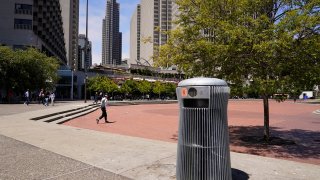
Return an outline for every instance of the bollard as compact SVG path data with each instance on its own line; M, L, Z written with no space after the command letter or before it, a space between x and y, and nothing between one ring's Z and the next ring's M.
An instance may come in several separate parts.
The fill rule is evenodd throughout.
M226 82L222 80L214 78L193 78L181 81L176 89L179 103L180 111L179 129L177 155L177 167L176 172L177 180L232 180L231 170L227 116L227 107L230 90Z

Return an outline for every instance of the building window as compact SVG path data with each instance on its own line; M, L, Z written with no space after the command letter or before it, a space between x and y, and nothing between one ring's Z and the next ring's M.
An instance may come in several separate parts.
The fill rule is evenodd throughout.
M31 30L32 28L32 20L26 19L14 19L14 29L26 29Z
M32 15L32 5L24 4L15 4L15 13L18 14L27 14Z

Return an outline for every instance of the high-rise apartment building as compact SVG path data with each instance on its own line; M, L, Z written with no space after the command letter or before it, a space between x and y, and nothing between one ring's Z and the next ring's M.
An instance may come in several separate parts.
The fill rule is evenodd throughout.
M9 46L15 49L23 49L29 47L35 47L50 56L54 56L59 59L61 64L67 64L66 50L65 45L63 27L63 22L61 14L61 8L59 0L52 0L48 1L42 0L2 0L0 8L0 44Z
M77 63L78 57L78 44L79 14L79 0L59 0L60 2L62 13L63 25L65 44L67 61L67 65L71 68L77 70L77 66L78 62Z
M153 63L152 58L157 55L160 46L166 43L168 38L165 32L172 29L172 10L173 0L141 0L140 5L138 5L136 10L132 17L131 21L130 44L130 64L136 64L138 60L138 62L145 65L152 65Z
M140 44L141 26L141 22L140 24L141 16L141 11L140 4L138 4L131 18L130 27L130 56L128 64L136 64L140 59Z
M106 14L102 24L102 64L108 64L119 65L121 64L122 38L122 34L119 30L119 11L120 5L115 1L117 0L107 0L106 7Z
M78 40L78 58L77 69L80 70L84 70L86 65L86 68L90 68L88 67L92 66L92 42L88 40L87 55L85 58L84 48L85 49L86 36L84 34L80 34Z

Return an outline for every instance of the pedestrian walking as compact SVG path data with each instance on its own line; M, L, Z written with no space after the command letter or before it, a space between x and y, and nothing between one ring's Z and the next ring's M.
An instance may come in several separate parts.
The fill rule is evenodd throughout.
M51 105L54 106L55 93L53 91L50 95Z
M49 96L49 92L46 92L44 96L44 101L45 99L44 104L46 106L48 106Z
M44 106L44 91L42 88L41 91L40 91L38 96L39 104L42 103Z
M108 101L107 99L107 95L105 95L101 100L101 109L102 113L100 117L96 119L96 123L98 124L100 119L104 118L106 123L109 123L109 121L107 121L107 114L106 109Z
M100 92L98 97L98 101L100 101L100 103L103 97L103 93L101 92Z
M30 101L29 96L30 98L30 93L28 88L27 90L24 94L25 98L25 100L24 104L29 105Z
M97 104L98 102L98 92L95 92L94 99L94 104Z

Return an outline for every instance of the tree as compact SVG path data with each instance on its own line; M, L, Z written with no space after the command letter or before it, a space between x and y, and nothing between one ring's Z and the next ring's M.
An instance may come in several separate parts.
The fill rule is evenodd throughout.
M166 94L170 97L174 97L176 93L176 86L177 88L176 84L172 83L166 83L165 86L165 90Z
M119 90L119 89L116 83L107 77L105 76L101 76L97 75L99 76L92 77L88 79L88 89L92 91L103 91L108 93L112 93L113 96L113 93Z
M150 92L152 88L151 83L145 80L141 80L143 81L139 81L137 84L137 88L139 91L140 92L143 94L143 99L145 94Z
M4 47L0 46L0 82L1 88L4 88L11 87L11 86L7 84L10 83L12 78L10 72L13 67L14 59L14 55L13 51L9 48L8 47Z
M132 79L129 79L125 81L122 85L120 89L121 92L125 94L126 97L127 95L135 93L137 90L137 82Z
M155 81L157 82L154 82L152 90L153 92L154 93L159 95L159 99L160 99L161 93L165 92L165 88L163 84L159 81Z
M51 90L55 85L58 79L57 71L59 66L57 59L53 57L49 57L42 53L38 50L33 48L29 48L26 50L18 50L14 51L8 47L0 47L0 81L3 89L14 89L15 92L25 91L26 89L30 89L31 91L40 89L45 87Z
M228 0L217 1L205 0L176 0L179 7L178 28L170 32L167 44L160 47L160 54L155 59L156 64L162 66L175 64L189 76L212 76L225 79L232 84L244 84L249 81L249 86L254 86L258 94L263 98L264 116L264 139L268 142L270 137L269 128L269 97L275 93L288 93L292 90L299 91L312 88L315 84L319 84L320 80L318 74L320 70L320 33L319 0Z
M129 83L125 83L128 81L124 81L126 82L122 84L120 90L120 92L124 94L126 96L132 92L132 90L128 84Z

